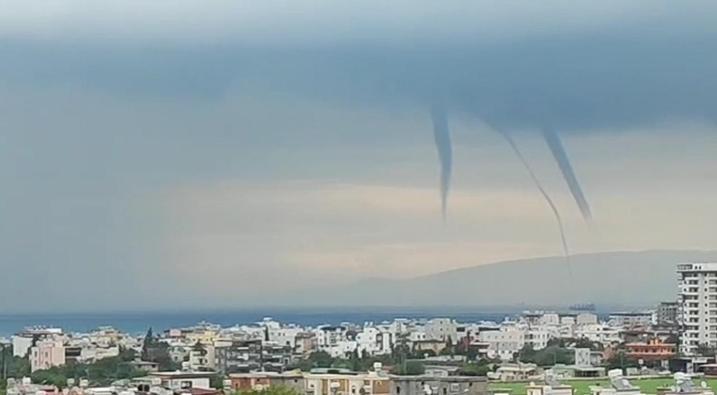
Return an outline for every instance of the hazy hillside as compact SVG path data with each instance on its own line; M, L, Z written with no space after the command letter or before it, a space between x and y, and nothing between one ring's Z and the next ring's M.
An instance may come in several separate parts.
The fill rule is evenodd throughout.
M578 255L571 257L569 266L563 257L550 257L501 262L454 270L406 280L367 279L346 287L314 290L295 295L294 301L301 304L328 305L355 305L397 306L406 305L429 306L441 305L466 306L545 305L562 305L578 302L590 302L605 306L635 306L652 304L662 300L673 300L676 293L676 262L717 260L717 251L645 251L641 252L616 252Z

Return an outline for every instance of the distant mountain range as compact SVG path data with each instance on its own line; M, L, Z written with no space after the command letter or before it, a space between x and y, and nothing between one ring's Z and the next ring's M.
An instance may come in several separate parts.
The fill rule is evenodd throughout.
M314 289L297 294L293 300L303 305L362 306L521 306L567 306L574 303L594 303L600 308L610 308L648 306L676 298L677 286L676 264L680 262L717 260L717 251L673 250L652 250L636 252L611 252L575 255L570 257L569 263L562 257L550 257L518 260L486 264L403 280L379 278L366 279L347 286Z

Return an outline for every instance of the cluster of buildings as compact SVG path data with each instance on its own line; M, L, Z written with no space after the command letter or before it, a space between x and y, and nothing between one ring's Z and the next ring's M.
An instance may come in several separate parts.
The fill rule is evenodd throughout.
M462 323L450 318L404 319L375 323L305 326L281 323L269 318L253 324L228 327L204 323L189 327L168 329L158 336L157 341L164 343L169 356L181 369L176 372L158 372L157 363L135 360L136 366L154 376L146 385L182 386L183 381L192 381L191 389L204 387L187 378L192 375L201 378L215 373L231 380L226 386L237 389L282 381L302 388L302 392L318 395L330 395L335 385L345 394L415 392L421 390L412 379L391 377L385 374L380 367L366 374L334 371L303 373L293 370L313 353L323 352L334 358L347 358L393 355L399 350L410 355L404 357L426 360L428 374L419 382L431 386L429 377L452 377L451 388L463 388L451 365L463 363L468 359L489 359L501 366L490 374L497 380L531 379L539 373L562 377L605 375L605 362L620 352L622 356L652 369L693 371L699 363L705 371L717 371L717 361L705 357L704 350L717 350L717 263L685 263L677 265L678 281L677 301L663 303L648 311L617 312L600 316L591 311L552 312L548 311L526 312L499 322L480 322ZM62 329L34 327L17 333L11 339L14 356L28 357L32 372L74 362L88 363L119 355L122 350L135 350L140 356L144 342L142 336L133 336L109 327L103 327L88 333L65 333ZM572 347L575 356L573 366L554 366L550 371L540 372L537 366L521 363L521 352L542 350L554 343ZM671 364L677 359L688 360L676 370ZM452 358L445 355L448 347ZM477 382L468 380L472 388ZM440 391L445 395L455 391Z
M312 353L322 351L335 358L390 355L399 345L415 358L430 357L442 354L447 346L471 351L474 357L513 362L526 345L536 351L547 347L550 341L558 339L585 339L601 345L605 351L617 344L626 344L629 354L643 360L668 360L676 354L675 345L666 340L677 335L676 327L668 322L661 322L659 314L652 312L615 313L601 319L592 312L565 313L545 312L526 312L514 319L506 319L502 322L460 323L446 317L422 320L396 319L390 322L303 327L292 324L283 324L268 318L255 324L226 327L205 323L185 328L168 329L157 340L166 343L169 357L186 371L212 371L223 374L258 371L281 372L291 369ZM72 361L87 362L118 355L121 349L131 349L141 353L143 339L106 327L87 333L66 333L58 328L30 328L11 337L15 356L28 357L33 371L66 364ZM586 366L597 366L610 355L604 352L591 354L584 358ZM137 361L138 366L146 370L157 370L151 363Z
M28 357L32 371L47 369L51 367L64 365L71 362L90 363L108 357L118 356L121 348L130 349L136 349L141 348L141 339L128 335L110 327L102 327L88 333L76 333L70 334L66 333L60 328L30 327L12 336L12 346L14 357Z
M314 369L309 372L300 371L236 373L228 375L221 388L211 388L210 381L213 372L153 372L144 377L119 381L105 387L91 387L87 381L76 383L72 380L68 380L67 387L62 390L52 386L31 383L29 379L16 380L12 379L8 380L7 395L214 395L231 394L244 391L259 391L275 386L291 389L300 395L424 395L428 394L447 395L489 395L488 382L485 377L467 376L434 376L430 375L410 376L391 375L383 370L381 364L377 362L372 370L365 372L355 372L344 369Z

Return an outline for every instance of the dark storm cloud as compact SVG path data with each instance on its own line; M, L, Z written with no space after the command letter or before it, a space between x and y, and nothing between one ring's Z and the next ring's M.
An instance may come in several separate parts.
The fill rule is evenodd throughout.
M248 48L229 43L207 48L188 47L150 48L135 47L107 48L93 43L48 45L43 42L5 41L7 61L0 65L3 80L33 84L71 84L128 95L184 95L209 99L222 97L230 87L246 92L276 92L370 106L421 106L430 101L433 92L441 90L447 109L480 115L503 127L537 128L547 123L562 133L570 133L577 129L599 128L682 118L715 119L717 94L717 35L710 32L675 35L628 31L602 35L577 35L569 37L538 37L504 45L492 45L464 38L454 42L428 42L424 45L388 46L352 43L337 47Z

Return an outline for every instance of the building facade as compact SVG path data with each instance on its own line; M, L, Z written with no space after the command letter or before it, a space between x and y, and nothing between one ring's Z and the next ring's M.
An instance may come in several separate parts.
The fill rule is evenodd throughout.
M678 317L679 306L677 302L662 302L658 305L657 314L657 325L675 325L679 324Z
M31 371L34 372L40 370L48 369L52 367L61 366L65 364L65 348L63 342L60 340L47 339L36 342L36 345L30 348L29 356Z
M699 345L717 346L717 263L686 263L678 264L677 270L678 276L678 319L682 321L683 329L680 338L680 351L686 355L694 355Z
M391 385L390 395L424 395L428 394L437 395L486 395L488 392L488 383L486 377L470 376L472 377L460 376L449 376L445 377L425 376L392 376L390 381Z

